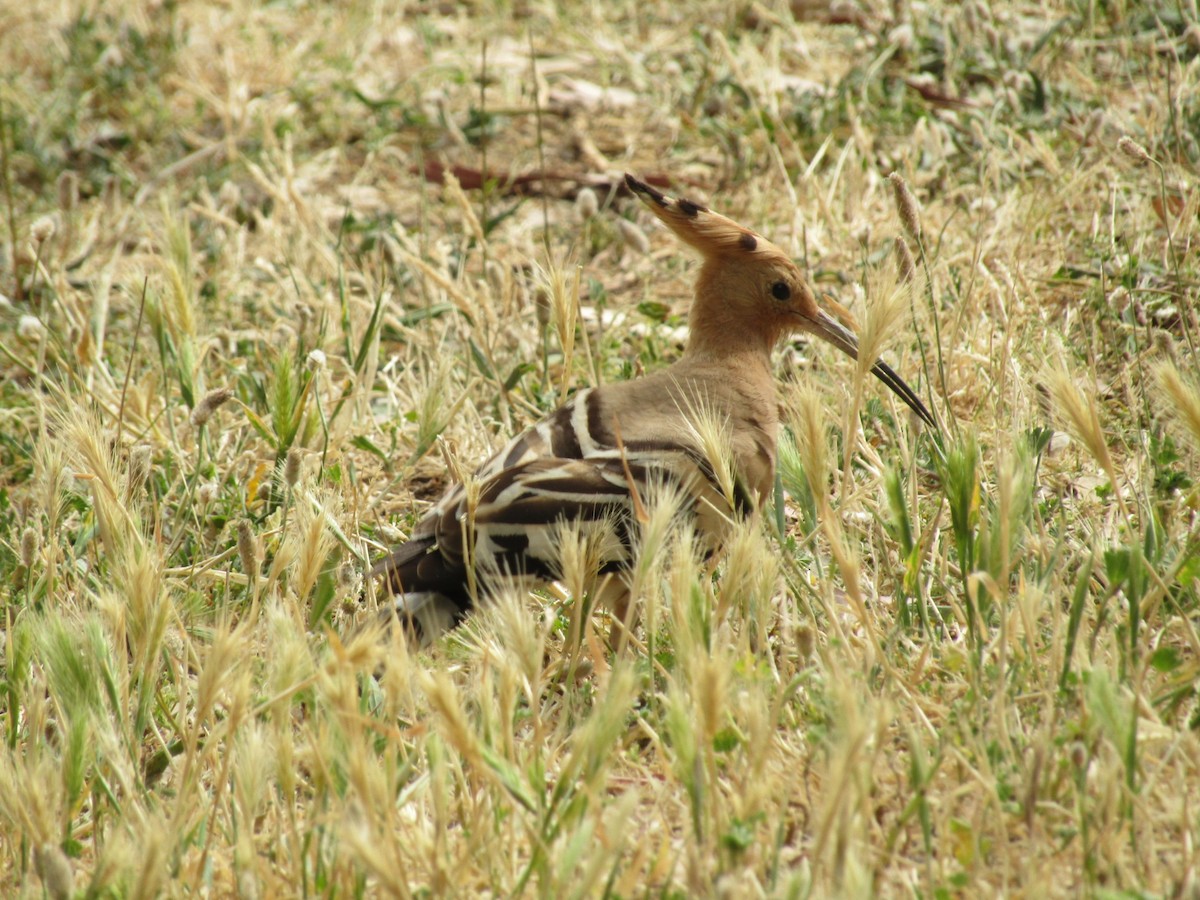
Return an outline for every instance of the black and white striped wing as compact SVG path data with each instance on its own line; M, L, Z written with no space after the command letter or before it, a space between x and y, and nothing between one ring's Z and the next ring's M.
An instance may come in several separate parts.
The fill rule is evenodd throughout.
M612 445L592 437L593 427L588 421L589 411L597 405L590 399L595 392L589 388L577 393L553 413L513 439L478 467L474 474L477 481L487 480L506 470L537 459L579 460L587 458L597 450L612 449Z
M452 486L416 525L409 540L375 566L370 576L386 575L386 591L396 596L394 610L429 638L460 620L472 607L471 584L481 595L502 584L544 582L561 578L561 539L565 523L587 536L600 536L601 559L596 560L598 574L621 571L631 564L636 530L630 478L643 503L656 496L663 485L680 493L680 512L694 516L700 533L708 536L714 550L728 520L753 508L753 500L738 486L732 505L722 493L711 466L694 448L664 439L639 439L633 427L628 440L621 442L606 420L604 405L596 390L581 391L550 416L509 442L476 470L471 491L461 484Z
M376 566L371 575L387 574L390 593L433 590L450 595L462 594L466 605L467 567L472 563L483 585L494 578L527 578L544 581L559 578L559 538L563 524L577 523L582 534L604 527L613 529L616 541L600 562L601 572L615 571L629 564L633 505L630 477L643 503L665 486L678 490L685 498L680 508L702 517L727 515L727 508L689 452L659 450L630 454L612 451L586 459L536 458L502 469L490 477L476 478L474 492L459 485L426 514L407 541Z
M447 510L438 526L437 547L450 564L465 569L468 560L464 548L471 545L474 566L483 581L496 578L524 578L545 582L561 577L559 556L563 525L576 524L581 534L609 531L612 540L604 542L605 552L599 563L601 573L624 568L629 562L632 503L628 479L619 460L541 458L509 467L481 483L473 511L465 494L454 510ZM643 469L632 472L635 479L648 477Z
M367 577L387 576L385 584L388 593L399 594L416 591L435 591L461 599L465 609L466 599L458 596L465 588L461 545L456 551L453 533L465 510L466 494L464 486L456 483L449 486L441 498L419 521L407 541L374 566ZM484 485L508 471L540 459L577 460L582 458L582 450L575 432L573 416L576 403L591 391L582 391L548 417L515 437L476 469L472 477L477 484Z
M607 462L624 460L634 466L648 466L681 475L688 467L688 462L716 488L716 479L711 464L696 447L682 444L677 440L645 437L639 428L629 427L621 440L614 429L615 418L602 399L601 392L589 388L579 392L552 414L513 439L476 469L474 479L482 483L529 462L542 459ZM753 510L754 500L740 479L734 486L733 503L740 516ZM456 485L447 491L437 507L461 502L462 485Z

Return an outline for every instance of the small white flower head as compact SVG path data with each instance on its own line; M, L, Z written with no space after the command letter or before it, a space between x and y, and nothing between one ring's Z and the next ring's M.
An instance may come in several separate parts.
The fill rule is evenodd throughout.
M109 69L118 68L124 65L124 59L123 54L119 47L115 44L110 44L100 55L97 61L97 66L101 69Z
M40 245L51 238L54 234L56 229L55 222L51 216L46 215L38 218L30 227L30 235L35 244Z
M197 489L197 499L202 506L206 506L212 503L217 497L219 493L219 487L214 481L208 481L199 485Z
M237 183L231 180L223 182L218 192L218 199L223 209L234 209L241 203L241 190Z
M538 287L535 293L534 302L536 319L540 327L544 329L550 323L552 308L552 303L550 294L544 287Z
M591 218L597 214L599 207L598 199L594 190L589 187L584 187L577 194L575 200L575 205L581 219L585 221Z
M890 31L888 35L888 41L898 49L902 51L907 51L911 49L915 42L915 38L913 26L909 23L905 23L897 26Z
M309 370L318 371L326 367L327 359L326 355L321 349L314 349L308 353L306 363Z
M27 341L35 341L40 339L45 333L45 327L41 321L37 316L27 314L20 317L17 328L17 333L20 338Z

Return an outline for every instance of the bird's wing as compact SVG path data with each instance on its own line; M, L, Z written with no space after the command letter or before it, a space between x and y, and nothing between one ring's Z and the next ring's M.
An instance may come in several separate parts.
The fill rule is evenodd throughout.
M631 502L626 470L645 495L651 473L691 492L700 504L702 517L713 508L727 516L730 505L722 497L720 480L684 422L684 403L677 397L678 384L652 375L635 382L579 391L557 410L508 442L477 468L471 478L478 495L474 517L477 529L483 527L513 548L522 542L518 526L586 518L590 510L615 508ZM416 525L408 542L396 548L372 573L405 572L407 589L447 589L462 570L462 525L469 501L467 487L454 483ZM732 506L739 516L752 510L755 500L738 480ZM635 385L639 395L635 403L621 402ZM446 561L448 570L434 564L434 558ZM496 550L495 559L504 560L503 550Z
M579 391L557 410L509 442L475 470L476 482L485 482L510 469L538 459L575 460L609 460L622 458L653 465L659 456L669 460L678 454L687 455L710 481L716 481L711 459L707 459L691 419L699 416L707 404L706 393L721 386L676 379L665 372L628 382ZM745 482L737 484L735 502L740 514L748 512L755 502ZM450 487L442 501L458 502L461 485ZM739 482L746 473L738 471Z
M484 585L493 578L526 578L544 581L560 577L560 547L564 522L587 534L599 534L606 529L611 541L601 541L600 573L626 568L632 552L633 490L645 502L664 486L681 492L681 510L703 519L728 517L729 510L710 474L688 449L657 446L652 450L610 451L584 459L546 457L520 462L480 480L469 490L462 485L432 508L414 530L414 536L374 567L372 575L386 574L389 593L435 591L455 598L465 608L469 607L467 566L472 564L477 580Z
M596 392L590 388L578 392L552 413L511 440L476 469L475 478L480 481L490 479L503 471L537 459L550 458L565 460L583 459L596 449L611 449L616 445L601 446L591 437L587 416L589 398Z
M541 580L560 578L560 550L563 523L576 524L582 534L609 530L613 539L598 562L602 572L627 564L630 550L630 514L632 506L629 476L645 491L652 474L641 466L631 466L627 477L620 459L568 459L551 457L535 459L504 470L481 484L473 515L466 497L446 522L442 552L462 564L464 543L473 530L475 571L495 575L526 576Z

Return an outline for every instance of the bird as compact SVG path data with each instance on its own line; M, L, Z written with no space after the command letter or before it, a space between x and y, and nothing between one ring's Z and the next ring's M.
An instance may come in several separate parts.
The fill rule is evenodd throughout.
M780 418L771 353L784 337L801 332L820 338L857 360L856 335L821 308L803 272L784 251L758 233L698 203L668 195L626 173L625 184L679 240L699 253L702 261L689 314L688 340L680 358L665 369L633 379L579 390L553 412L511 440L478 467L467 481L453 484L418 521L405 542L395 547L367 574L389 598L381 612L389 624L398 620L417 645L426 645L461 622L479 602L507 586L545 584L561 578L560 542L564 525L586 532L605 527L610 534L594 560L598 589L618 619L629 614L628 576L637 550L635 532L658 485L676 489L710 553L718 552L722 531L729 522L753 516L773 490ZM938 424L913 389L880 359L870 369L925 423L936 430ZM717 417L728 440L728 478L718 471L697 421L704 416Z

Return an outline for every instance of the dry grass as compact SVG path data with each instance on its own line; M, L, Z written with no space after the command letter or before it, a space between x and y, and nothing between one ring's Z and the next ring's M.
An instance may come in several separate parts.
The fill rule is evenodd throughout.
M1195 894L1200 796L1198 462L1200 24L1194 3L673 3L81 4L4 5L0 35L0 572L4 660L0 685L0 893L23 896L494 894L728 896ZM658 368L679 354L692 268L683 252L612 186L621 170L670 178L673 188L751 224L794 253L870 332L898 371L936 397L946 439L920 435L884 391L831 351L799 341L778 357L789 420L775 508L736 535L715 574L697 567L689 535L666 536L652 514L639 578L642 621L622 655L605 650L603 613L583 617L571 596L509 596L422 656L371 634L349 640L364 563L404 532L444 482L582 386ZM888 175L896 170L918 205L902 220ZM546 170L565 180L509 181Z

